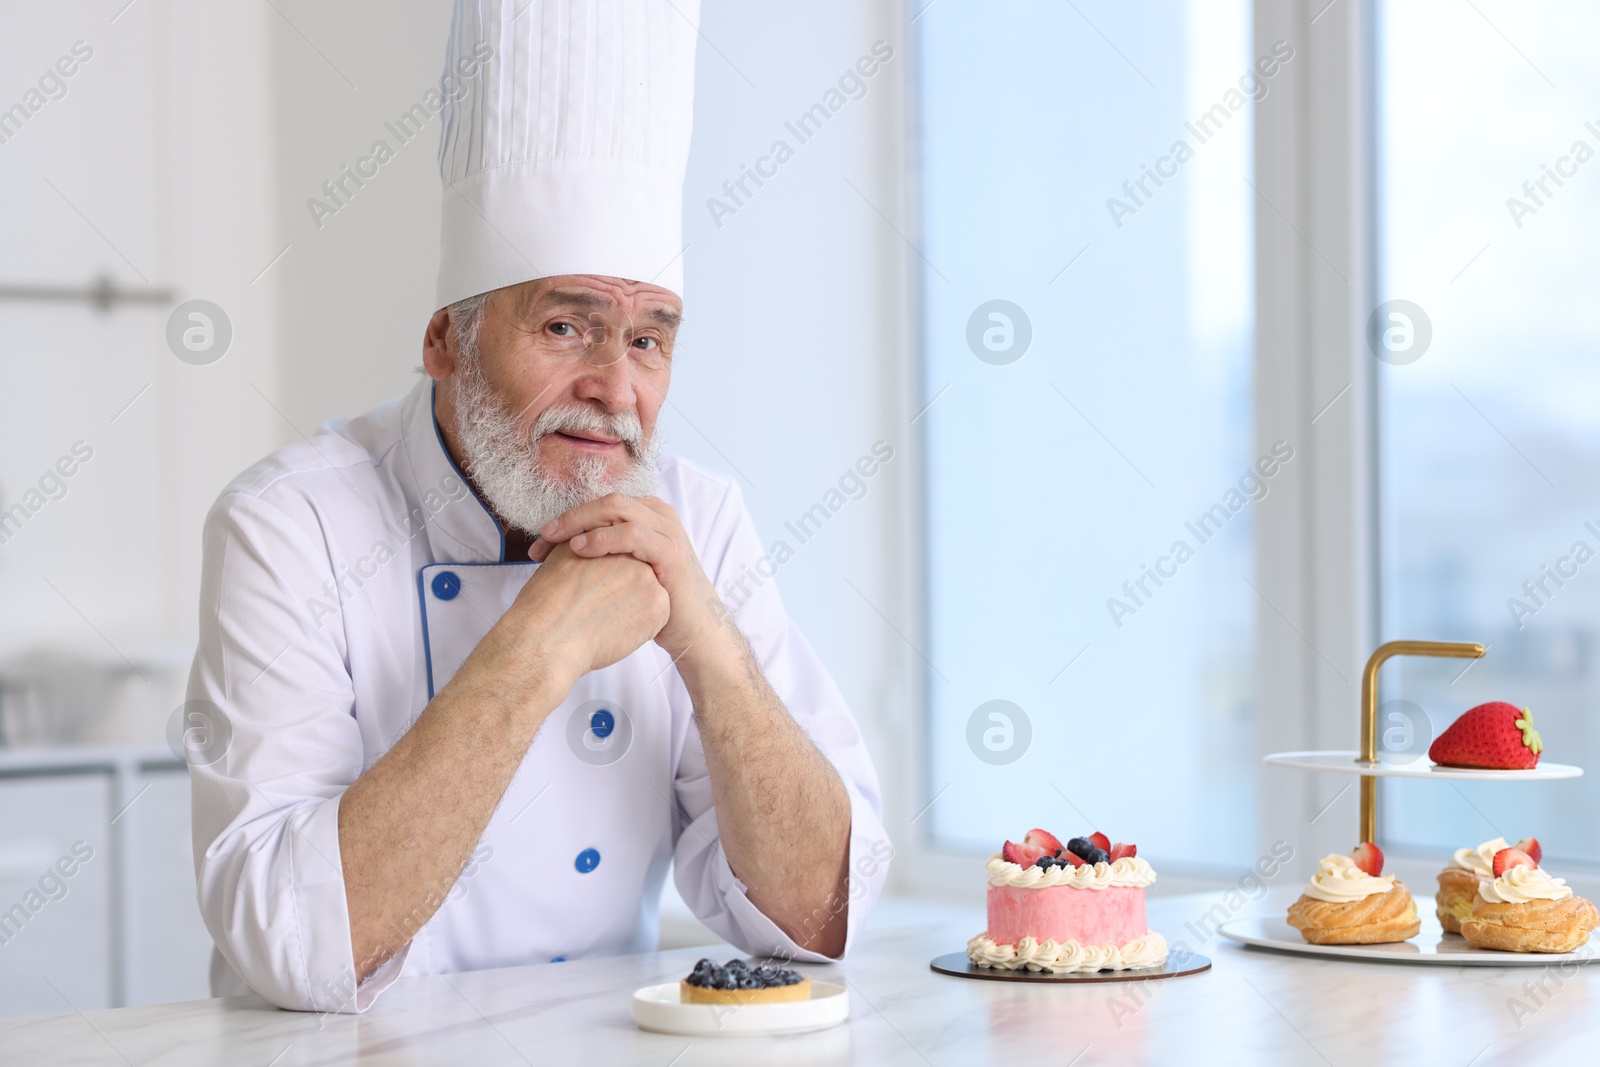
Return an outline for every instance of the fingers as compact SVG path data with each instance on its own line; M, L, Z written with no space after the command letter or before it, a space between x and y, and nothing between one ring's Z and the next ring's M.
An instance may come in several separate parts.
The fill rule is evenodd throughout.
M628 555L658 569L672 566L676 561L677 543L670 537L655 528L640 522L620 522L615 524L602 526L574 535L568 543L571 551L576 555L587 558L609 555Z
M597 499L574 507L546 524L538 533L541 539L557 543L567 541L587 531L628 521L646 522L654 526L660 523L660 515L648 506L644 500L617 493L611 493Z
M655 497L642 497L637 500L652 511L676 525L681 523L676 509L662 499Z

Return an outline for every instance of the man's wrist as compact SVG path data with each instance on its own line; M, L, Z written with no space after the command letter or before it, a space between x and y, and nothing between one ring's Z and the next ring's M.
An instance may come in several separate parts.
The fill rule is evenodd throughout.
M748 676L747 660L752 655L747 641L730 614L723 613L715 624L707 627L693 640L675 660L675 665L692 697L705 686L714 685L725 686L729 684L740 685Z
M529 697L535 697L542 693L548 693L552 708L560 703L584 671L583 667L573 662L571 654L572 644L561 640L553 626L546 620L513 610L507 613L494 627L506 657L506 665L510 673L529 689Z

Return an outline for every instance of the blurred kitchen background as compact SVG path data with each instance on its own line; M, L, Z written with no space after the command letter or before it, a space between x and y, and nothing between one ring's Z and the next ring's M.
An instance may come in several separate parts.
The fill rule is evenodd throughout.
M898 855L892 893L979 895L983 855L1034 824L1140 842L1168 890L1233 883L1274 839L1296 843L1295 882L1324 850L1353 845L1355 791L1259 764L1264 751L1355 745L1356 673L1376 642L1401 636L1483 641L1491 653L1477 665L1396 663L1385 682L1385 746L1416 754L1463 709L1494 698L1533 707L1553 760L1592 763L1600 606L1600 540L1600 308L1599 223L1600 72L1589 55L1600 13L1581 3L1166 0L1143 5L955 0L757 5L704 0L686 219L687 312L664 429L670 449L737 476L763 534L774 540L881 440L895 457L796 551L777 579L792 613L832 669L875 751ZM450 0L0 2L0 329L5 334L0 453L0 1016L204 997L209 941L195 911L180 707L196 626L201 520L224 483L270 450L408 389L432 305L438 234L437 120L403 143L390 129L438 84ZM1384 841L1426 884L1444 852L1491 837L1538 835L1564 875L1600 870L1595 777L1535 787L1385 783ZM331 214L310 203L381 139L394 154ZM706 936L667 887L663 942ZM793 152L763 184L727 191L781 140ZM193 323L214 332L204 354L181 344ZM827 117L800 139L790 126L820 104ZM1243 481L1267 454L1280 458L1272 477ZM52 876L79 842L93 855ZM845 80L866 55L876 73Z
M73 4L0 3L0 109L21 102L24 117L0 117L0 323L6 334L0 474L0 552L0 1014L16 1016L205 996L209 941L195 907L179 712L196 628L201 520L225 482L272 449L410 388L433 303L438 239L437 118L404 145L389 129L439 85L450 0L326 4L280 0L221 5L176 0ZM881 437L909 456L901 372L883 358L901 349L900 239L871 204L899 218L906 35L900 11L840 1L757 11L714 1L703 12L694 152L686 199L689 308L665 430L670 448L737 475L756 515L771 532L808 508ZM882 667L900 641L838 577L879 605L894 603L902 577L882 563L905 477L891 466L784 570L788 600L893 762L890 732L911 713L905 676L895 685ZM704 205L879 41L893 41L891 61L764 191L718 224ZM220 307L232 334L222 358L186 363L168 342L169 316L190 299ZM78 840L94 849L65 890L13 931L3 917ZM382 138L396 153L333 214L315 219L307 204ZM664 938L710 941L668 888Z

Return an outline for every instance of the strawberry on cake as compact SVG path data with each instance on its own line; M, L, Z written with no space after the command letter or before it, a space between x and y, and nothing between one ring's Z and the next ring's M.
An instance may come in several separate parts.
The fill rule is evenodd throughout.
M1114 844L1099 832L1071 839L1064 845L1048 832L1034 828L1019 845L1008 840L986 863L988 929L968 942L968 957L977 967L1057 973L1136 969L1161 966L1168 955L1164 939L1146 927L1145 889L1157 879L1154 871L1131 844Z

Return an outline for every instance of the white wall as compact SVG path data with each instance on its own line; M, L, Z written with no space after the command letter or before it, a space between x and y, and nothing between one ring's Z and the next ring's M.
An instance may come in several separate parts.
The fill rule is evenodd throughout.
M276 269L281 275L282 358L278 384L279 404L293 426L280 424L284 442L332 417L353 415L409 388L419 364L422 332L431 314L438 249L440 185L437 169L438 123L403 146L385 127L419 101L441 78L450 0L414 0L326 5L301 1L284 5L272 28L279 107L277 125L279 195L272 206L283 244L291 249ZM380 138L397 152L338 212L315 223L306 202L314 197L329 202L321 187L368 153Z
M903 93L910 57L899 3L834 1L805 5L745 5L713 0L703 10L694 142L685 194L688 304L672 399L671 447L719 469L736 468L752 512L769 546L781 537L796 553L776 577L790 611L829 665L867 734L892 807L889 832L897 838L915 752L909 709L916 658L898 631L920 644L907 581L916 553L915 537L905 518L916 462L904 280L912 213L902 207ZM804 545L784 528L836 487L839 477L881 438L896 454L869 482L865 497L846 504ZM808 142L801 144L784 126L822 99L842 75L882 39L895 55ZM766 155L780 138L797 150L773 177L718 227L705 201L714 197L730 204L721 187Z
M276 416L251 383L272 389L277 373L276 277L259 274L273 256L272 74L265 42L271 8L158 0L122 11L79 5L12 5L0 43L0 70L8 75L0 97L8 107L77 42L89 56L66 82L65 94L42 106L0 150L0 284L82 287L103 274L123 290L172 290L179 301L202 297L223 307L233 323L233 342L223 359L205 367L180 362L167 347L168 307L158 304L121 305L103 313L82 302L0 302L0 327L5 330L6 409L0 424L0 508L10 509L80 439L94 454L0 549L0 661L15 666L49 647L125 673L130 730L155 729L181 698L182 676L196 629L201 520L223 483L277 440Z

